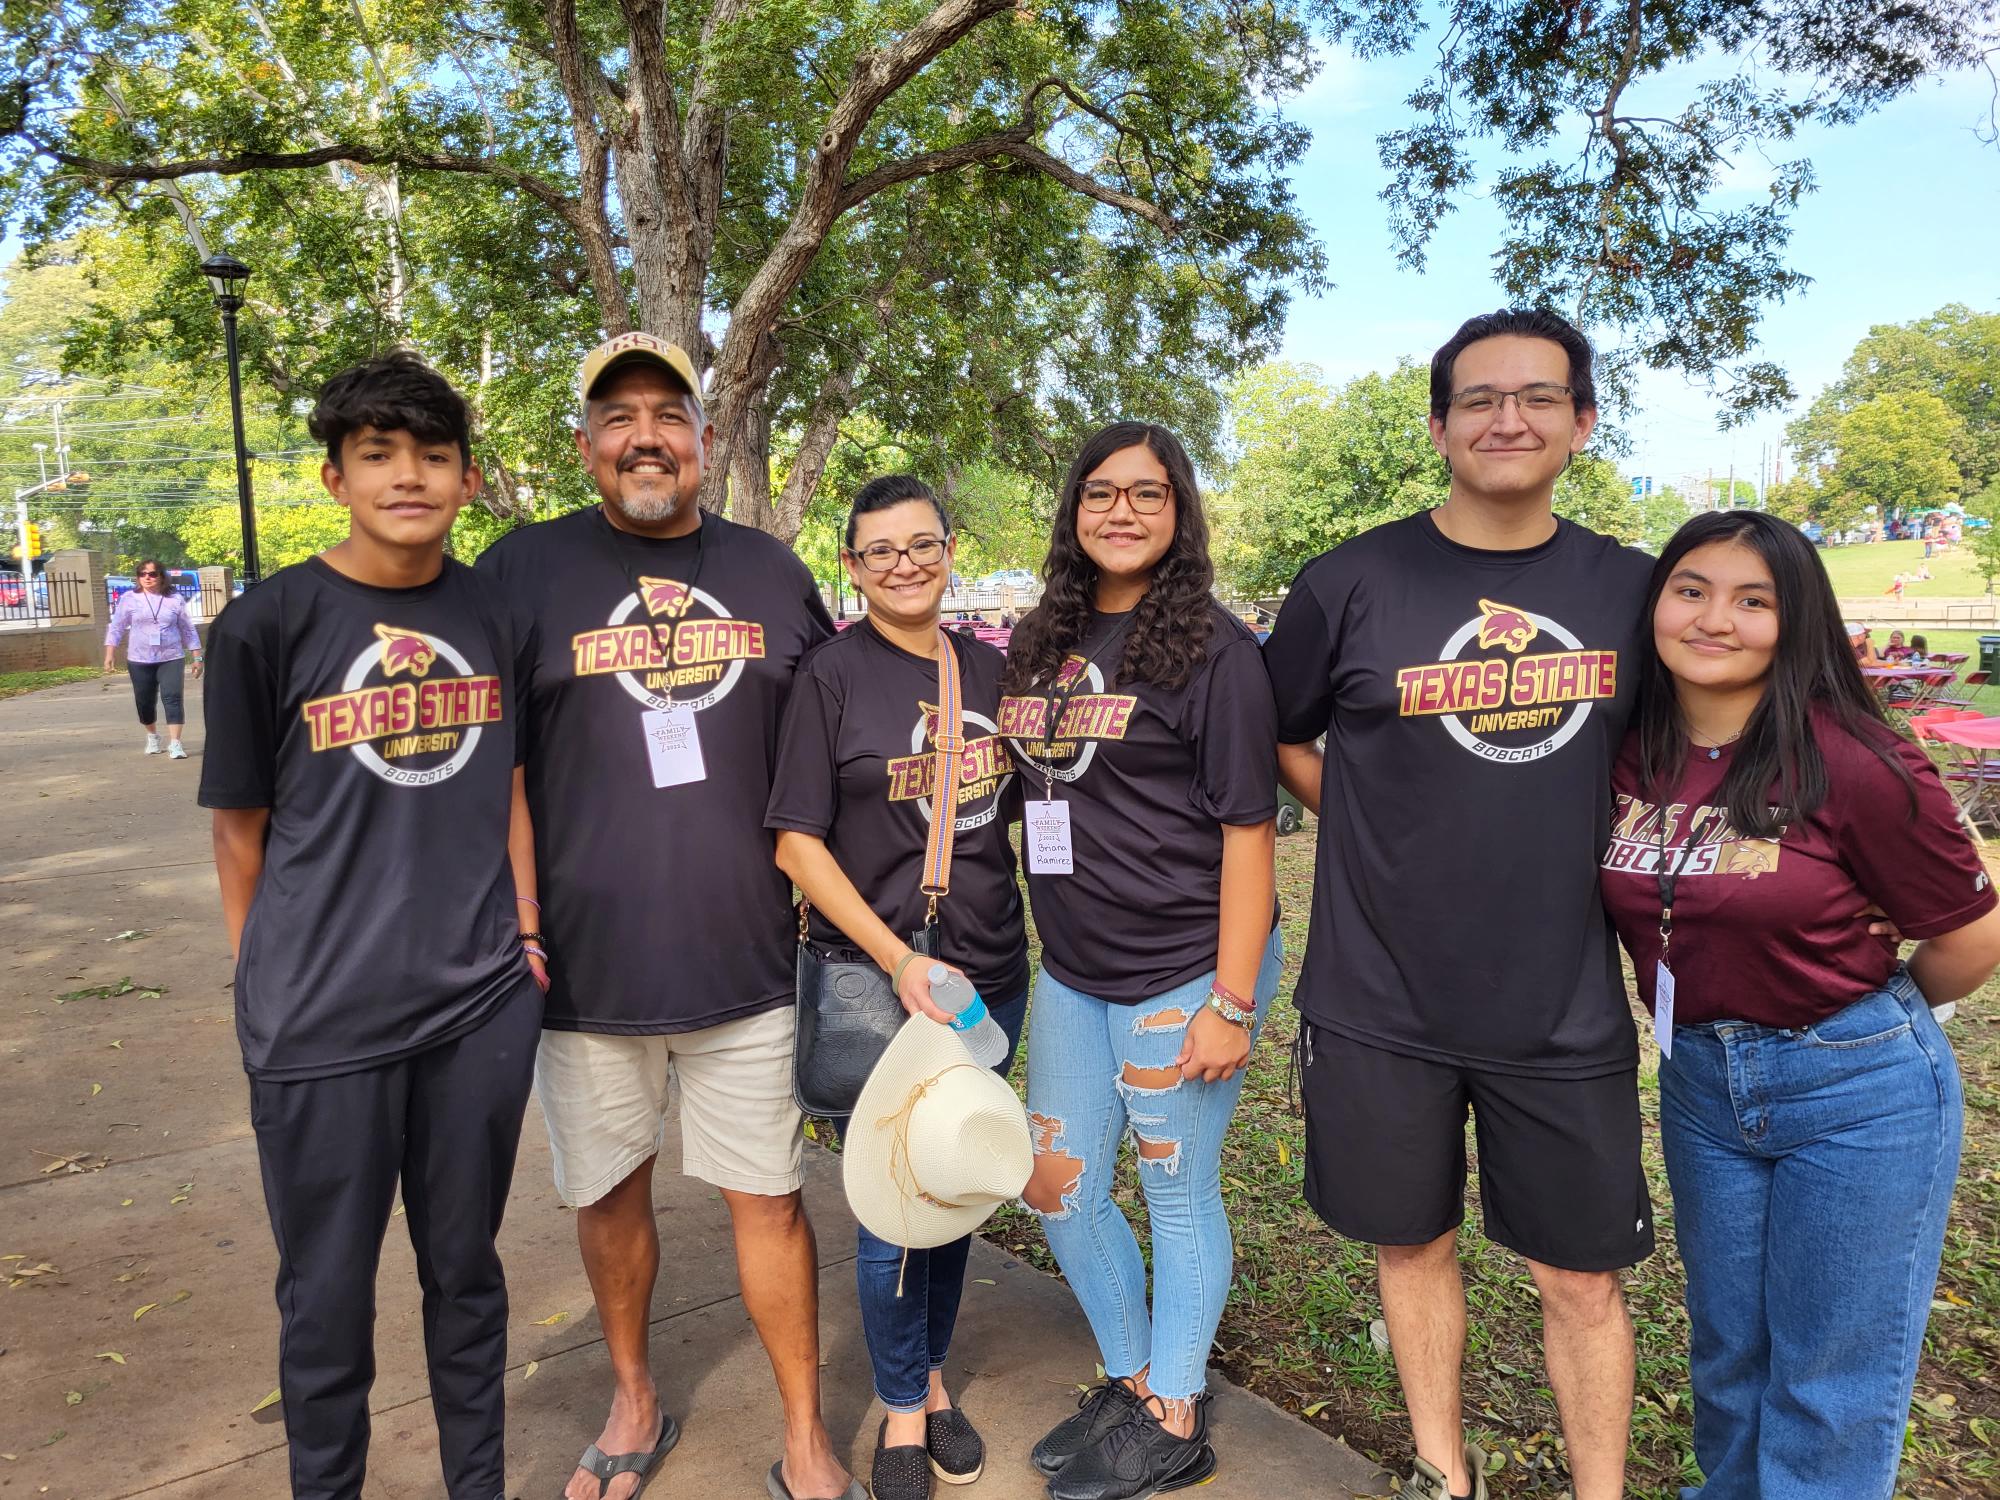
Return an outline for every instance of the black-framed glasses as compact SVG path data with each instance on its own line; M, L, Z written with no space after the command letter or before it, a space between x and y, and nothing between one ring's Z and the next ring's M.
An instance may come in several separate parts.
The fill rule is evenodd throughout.
M1129 486L1121 486L1100 480L1090 480L1079 487L1078 496L1081 508L1096 513L1110 511L1122 495L1136 513L1149 515L1161 512L1173 495L1173 487L1170 481L1144 480Z
M141 570L135 575L139 578L158 578L162 576L157 570Z
M1496 415L1510 397L1521 413L1547 415L1566 408L1574 395L1569 385L1546 383L1533 383L1517 389L1505 390L1488 387L1473 387L1450 396L1450 407L1463 414L1476 417Z
M906 556L912 564L922 567L934 566L944 558L947 544L946 540L933 537L920 537L904 548L897 548L885 542L874 543L857 551L850 549L850 555L857 557L869 572L885 574L893 571Z

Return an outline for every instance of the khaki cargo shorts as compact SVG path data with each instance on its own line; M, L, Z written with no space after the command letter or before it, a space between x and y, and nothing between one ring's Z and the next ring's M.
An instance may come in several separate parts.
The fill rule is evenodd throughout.
M683 1174L732 1190L767 1196L787 1195L802 1185L802 1117L793 1100L790 1070L796 1014L789 1005L699 1030L666 1035L622 1035L556 1030L543 1031L534 1082L544 1112L553 1154L555 1187L563 1202L577 1209L597 1201L661 1149L674 1085L679 1087Z

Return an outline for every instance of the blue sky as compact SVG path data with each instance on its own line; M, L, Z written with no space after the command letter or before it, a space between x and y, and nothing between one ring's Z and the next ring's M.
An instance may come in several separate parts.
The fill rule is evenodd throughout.
M1988 310L1996 305L1996 242L2000 228L2000 150L1978 143L1972 128L1992 104L1992 81L1970 74L1924 85L1897 104L1844 130L1809 129L1773 159L1810 158L1819 187L1796 214L1789 264L1814 279L1802 295L1771 309L1761 328L1762 354L1788 369L1803 405L1837 374L1847 354L1872 324L1909 321L1954 300ZM1423 47L1413 57L1365 62L1336 51L1311 89L1287 111L1314 132L1314 144L1295 175L1295 192L1329 252L1334 290L1293 303L1283 357L1317 364L1335 379L1392 366L1400 356L1426 359L1464 317L1500 304L1488 257L1500 241L1500 218L1481 201L1470 200L1442 226L1422 275L1398 268L1387 234L1375 137L1409 118L1402 102L1431 52ZM1786 416L1772 416L1727 434L1716 431L1717 406L1705 391L1678 377L1651 375L1641 382L1638 410L1623 415L1635 448L1624 465L1667 482L1712 468L1719 482L1734 459L1739 479L1755 475L1761 443L1780 444ZM1727 183L1731 195L1761 193L1769 164L1754 157L1737 163ZM1642 113L1677 113L1677 96L1656 86Z

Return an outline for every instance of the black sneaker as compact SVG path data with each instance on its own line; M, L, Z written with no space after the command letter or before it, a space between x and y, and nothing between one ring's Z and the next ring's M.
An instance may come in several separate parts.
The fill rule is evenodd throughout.
M986 1448L980 1436L960 1410L953 1407L941 1412L928 1413L926 1417L926 1446L932 1471L947 1484L960 1485L973 1483L982 1476Z
M1217 1460L1206 1438L1205 1399L1196 1398L1194 1434L1184 1439L1168 1431L1144 1404L1135 1404L1122 1424L1110 1431L1098 1445L1080 1454L1048 1483L1051 1500L1136 1500L1206 1482L1216 1473Z
M886 1424L885 1419L878 1430L878 1441L871 1471L870 1492L874 1500L929 1500L931 1492L931 1463L925 1446L920 1444L885 1446Z
M1138 1405L1137 1398L1129 1386L1120 1381L1107 1379L1085 1390L1078 1401L1078 1411L1057 1424L1031 1449L1031 1463L1046 1477L1056 1476L1078 1453L1094 1447Z

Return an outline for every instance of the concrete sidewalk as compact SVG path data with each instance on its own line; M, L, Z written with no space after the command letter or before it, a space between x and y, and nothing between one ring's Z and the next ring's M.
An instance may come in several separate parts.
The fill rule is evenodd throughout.
M190 761L143 757L123 676L0 702L0 944L9 980L0 992L0 1257L0 1388L0 1498L277 1497L288 1493L281 1405L256 1410L276 1385L275 1257L264 1215L208 849L207 816L193 802L200 764L199 689L191 691ZM781 1432L769 1371L739 1299L726 1214L714 1190L665 1171L660 1176L663 1271L654 1309L654 1368L687 1436L648 1495L760 1499ZM508 1379L510 1494L552 1500L601 1419L609 1378L569 1216L554 1199L540 1110L531 1104L503 1246L514 1304ZM989 1469L967 1500L1030 1500L1045 1493L1024 1454L1094 1374L1095 1346L1067 1288L981 1241L976 1247L952 1365L955 1389L990 1445ZM408 1243L393 1220L381 1266L370 1500L439 1495L441 1486L422 1358L419 1295ZM1386 1476L1351 1450L1218 1378L1212 1419L1223 1468L1206 1497L1337 1496L1386 1493ZM852 1283L853 1234L833 1158L810 1150L807 1196L819 1235L827 1422L865 1478L877 1423ZM130 992L57 998L130 979Z

